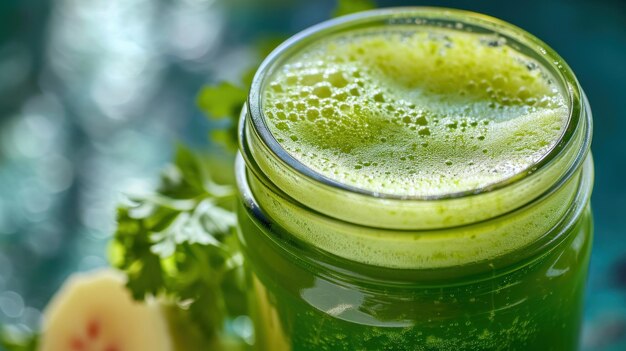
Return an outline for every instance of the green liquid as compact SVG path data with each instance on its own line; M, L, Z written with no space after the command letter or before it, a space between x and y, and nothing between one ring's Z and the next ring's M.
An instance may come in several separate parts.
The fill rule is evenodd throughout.
M317 173L344 184L373 192L406 196L439 196L482 188L519 174L541 159L555 145L562 133L568 117L568 109L563 97L537 62L517 52L490 36L434 29L396 26L392 29L382 27L351 31L326 38L310 45L285 61L271 78L265 93L263 106L269 129L277 140L292 156Z
M377 198L347 198L353 194L318 188L294 176L263 147L250 147L254 164L245 181L256 204L243 203L239 210L239 235L247 263L257 350L576 350L578 343L585 280L591 244L591 217L587 202L592 178L591 161L547 197L536 199L556 180L554 170L570 161L565 158L517 193L495 191L426 204L423 208L408 200L400 204ZM329 180L376 195L416 198L435 198L471 192L523 177L556 147L566 128L570 114L567 98L541 64L493 36L429 27L395 25L346 31L309 42L282 62L266 80L261 96L265 123L278 144L302 165ZM412 210L433 214L422 228L412 227ZM347 218L336 212L343 199L353 205L370 200L367 208L346 208ZM350 222L360 210L368 214L368 223ZM255 138L248 119L246 138ZM456 208L480 208L468 215ZM377 218L392 226L376 226Z
M584 287L591 246L591 217L588 209L567 235L568 239L544 255L509 272L495 269L482 277L483 281L465 283L458 277L466 268L438 273L439 279L429 284L420 283L420 272L415 272L415 283L400 287L392 285L393 280L412 273L378 269L374 283L345 277L321 266L313 264L306 258L319 257L276 227L269 228L242 207L239 212L241 236L248 268L256 336L255 350L513 350L576 350L578 346ZM344 269L363 274L364 266L341 259L338 264Z

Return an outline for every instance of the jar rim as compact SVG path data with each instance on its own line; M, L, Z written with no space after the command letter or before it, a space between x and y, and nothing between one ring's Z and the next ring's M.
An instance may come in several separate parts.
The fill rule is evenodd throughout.
M295 35L276 48L262 63L254 76L247 102L247 112L255 132L273 155L287 167L309 180L322 185L351 193L379 199L410 201L415 202L465 198L505 188L527 178L538 171L552 166L574 140L581 122L587 126L578 152L569 166L553 184L553 188L558 188L573 175L585 158L591 141L591 113L584 104L583 92L572 70L558 54L546 44L531 34L511 24L489 16L469 11L434 7L397 7L362 12L326 21L311 27ZM370 25L377 23L387 25L410 24L437 26L444 28L459 29L459 23L465 31L482 31L504 37L514 49L526 48L538 56L534 59L542 58L540 62L557 80L568 103L568 118L563 132L554 146L537 161L518 173L476 189L433 195L403 195L378 192L343 183L323 175L310 168L286 151L275 138L267 125L262 106L262 92L269 74L286 54L309 41L321 36ZM585 121L580 121L583 114L587 117Z

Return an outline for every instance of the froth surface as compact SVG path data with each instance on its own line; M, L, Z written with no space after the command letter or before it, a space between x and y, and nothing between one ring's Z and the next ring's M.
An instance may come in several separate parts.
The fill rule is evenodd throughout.
M263 109L269 129L283 148L299 161L319 174L344 184L374 192L404 196L436 196L479 189L519 174L540 160L557 143L566 123L568 111L564 98L542 67L535 61L517 52L497 37L436 29L404 27L392 29L380 27L342 33L313 43L286 60L269 79L263 92Z

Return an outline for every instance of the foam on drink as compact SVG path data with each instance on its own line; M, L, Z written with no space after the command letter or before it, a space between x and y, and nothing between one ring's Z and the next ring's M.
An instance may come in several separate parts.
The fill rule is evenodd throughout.
M467 33L435 28L396 26L354 30L338 34L313 43L285 61L270 78L263 93L263 109L268 127L281 146L296 159L319 174L344 184L372 192L404 196L437 196L479 189L510 178L529 169L553 148L563 133L569 113L565 98L547 73L537 62L507 46L503 39L489 35Z

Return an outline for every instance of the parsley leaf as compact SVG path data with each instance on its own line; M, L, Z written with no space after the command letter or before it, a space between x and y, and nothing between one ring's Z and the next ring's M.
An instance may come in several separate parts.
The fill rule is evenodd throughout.
M200 92L197 98L197 104L202 111L211 119L227 119L228 123L226 128L212 130L209 137L215 142L224 146L229 150L235 152L238 148L237 129L240 113L247 99L247 90L231 82L219 82L218 84L205 86ZM275 48L287 38L283 35L270 35L258 40L256 47L258 54L258 63L243 72L241 79L241 85L247 87L251 85L253 78L262 59L266 57Z
M332 17L337 17L353 13L368 10L373 9L377 6L373 0L338 0L337 5L332 14Z
M239 114L242 103L246 100L247 92L248 91L229 82L222 82L215 86L209 86L202 90L198 97L198 105L213 118L219 118L228 117Z
M231 314L226 299L239 299L233 305L246 305L242 294L222 294L222 285L234 283L226 280L239 276L228 273L241 268L242 259L233 234L236 221L232 210L235 193L233 186L220 184L213 181L208 159L179 145L174 162L164 170L158 190L152 195L131 198L128 203L118 209L118 225L111 248L110 259L112 265L126 272L128 279L128 287L135 299L143 299L149 296L158 296L178 307L177 320L188 318L190 326L198 329L191 334L203 336L199 343L214 342L215 336L220 332L225 317ZM242 282L234 282L238 286L242 286Z
M216 129L211 132L211 139L216 142L225 146L229 151L237 151L237 125L239 114L245 103L247 96L247 91L229 82L222 82L214 86L208 86L202 89L197 99L197 104L205 113L209 117L213 119L229 119L227 129Z

